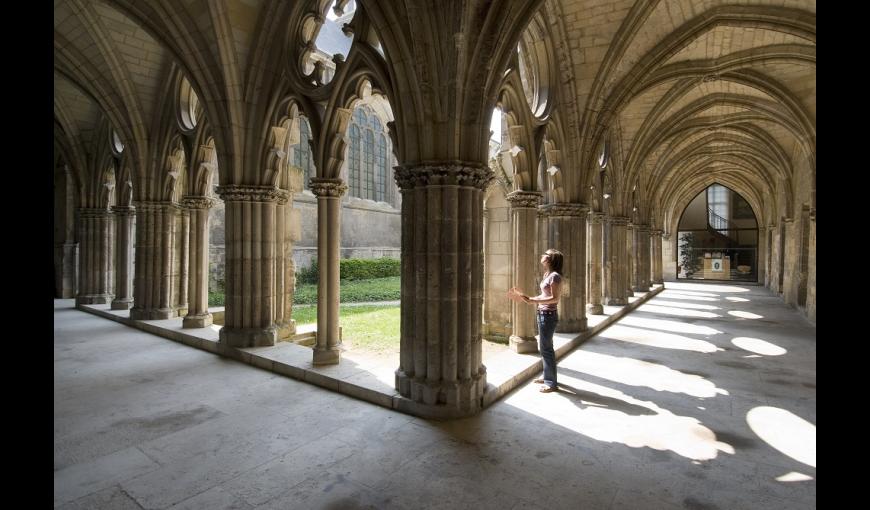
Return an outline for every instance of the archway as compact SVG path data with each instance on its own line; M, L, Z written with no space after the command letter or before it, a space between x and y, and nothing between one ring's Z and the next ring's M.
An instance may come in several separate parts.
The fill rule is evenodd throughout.
M677 232L678 246L678 279L694 279L756 282L758 278L758 224L756 216L750 205L740 194L720 184L712 184L699 193L686 207L681 216Z

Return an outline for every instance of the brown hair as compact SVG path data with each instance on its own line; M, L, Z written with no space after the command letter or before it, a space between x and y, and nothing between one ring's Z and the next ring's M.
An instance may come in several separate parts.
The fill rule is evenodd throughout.
M544 255L548 258L550 266L550 270L559 274L562 275L563 259L563 255L560 251L553 249L547 249Z

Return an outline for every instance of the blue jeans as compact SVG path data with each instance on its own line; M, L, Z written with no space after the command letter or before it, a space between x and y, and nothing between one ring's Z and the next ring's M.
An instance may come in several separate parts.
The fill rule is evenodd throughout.
M548 314L536 313L539 336L539 350L541 354L543 365L543 374L544 384L552 388L557 388L556 362L553 344L553 337L558 320L557 314Z

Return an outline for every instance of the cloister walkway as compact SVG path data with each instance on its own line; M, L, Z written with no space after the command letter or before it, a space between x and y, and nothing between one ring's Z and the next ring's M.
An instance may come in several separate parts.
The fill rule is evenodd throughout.
M445 423L413 417L187 346L74 309L72 300L54 301L54 502L59 509L108 508L116 509L381 508L800 509L815 508L815 327L762 286L666 282L666 289L559 361L560 393L539 394L534 383L520 386L477 416Z

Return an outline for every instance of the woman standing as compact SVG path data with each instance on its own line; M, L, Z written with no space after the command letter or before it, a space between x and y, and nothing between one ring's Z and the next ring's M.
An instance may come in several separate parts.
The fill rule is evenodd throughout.
M555 353L553 345L553 336L558 321L557 306L560 298L562 277L563 255L559 250L549 249L541 256L540 262L544 269L544 276L540 285L540 294L532 297L526 295L515 286L508 291L508 297L513 300L537 305L537 322L539 334L539 350L542 356L543 368L543 377L535 380L534 382L543 384L539 392L546 393L557 391L558 387L557 382Z

